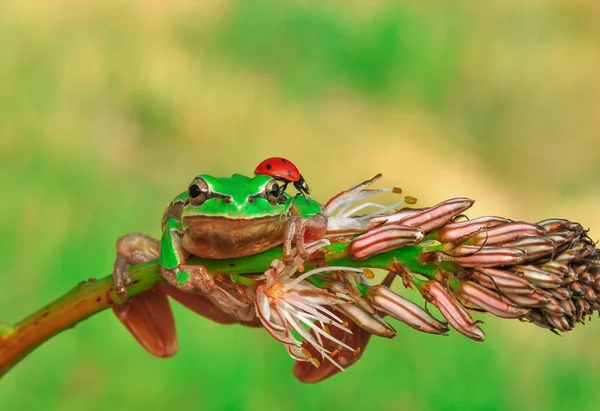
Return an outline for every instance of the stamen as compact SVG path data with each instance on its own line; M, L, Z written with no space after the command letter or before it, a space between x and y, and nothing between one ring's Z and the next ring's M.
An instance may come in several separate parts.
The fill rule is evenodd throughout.
M329 354L328 350L318 344L303 327L299 324L297 319L295 319L287 312L282 310L282 314L286 319L289 325L308 342L323 355Z
M357 268L336 266L330 266L324 267L314 269L307 272L298 277L290 283L284 285L283 290L286 291L294 287L307 278L315 274L324 272L335 271L353 271L358 273L362 273L362 270Z
M352 331L350 329L343 325L343 321L339 317L329 310L320 305L316 305L313 307L304 304L298 301L296 301L297 306L314 315L317 320L327 322L327 324L334 326L348 333L352 334ZM327 317L317 311L317 310L321 311L330 317Z
M311 321L306 320L302 321L317 333L343 347L351 351L354 351L354 348L352 348L338 339L332 336L332 335L325 332L321 329L313 324ZM299 315L299 318L302 319L302 315Z
M303 348L301 350L304 355L308 360L310 362L317 368L321 367L320 366L320 363L307 349Z
M371 270L367 268L363 268L362 272L367 279L373 279L375 276L374 272Z

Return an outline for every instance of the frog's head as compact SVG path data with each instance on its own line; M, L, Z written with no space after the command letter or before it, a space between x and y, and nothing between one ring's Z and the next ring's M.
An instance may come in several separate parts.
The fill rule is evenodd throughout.
M321 205L312 200L298 199L283 192L278 184L271 176L261 175L250 177L235 174L228 178L217 178L207 175L198 175L191 183L187 191L176 198L174 202L180 206L184 248L196 256L208 258L231 258L259 253L282 243L287 218L293 215L309 216L321 211Z
M207 175L198 175L190 184L187 193L182 194L187 198L181 215L183 224L194 231L203 232L206 227L202 228L197 226L208 224L213 226L224 219L229 221L234 220L243 226L246 222L260 220L264 221L279 220L281 216L289 213L293 198L281 191L280 187L272 177L264 175L249 177L235 174L231 177L225 178L218 178Z

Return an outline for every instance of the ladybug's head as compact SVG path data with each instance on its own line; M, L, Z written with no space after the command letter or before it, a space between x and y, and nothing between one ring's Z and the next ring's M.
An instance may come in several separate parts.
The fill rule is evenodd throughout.
M301 193L304 195L308 195L310 194L310 190L306 182L302 176L300 174L300 176L299 180L293 183L294 187Z

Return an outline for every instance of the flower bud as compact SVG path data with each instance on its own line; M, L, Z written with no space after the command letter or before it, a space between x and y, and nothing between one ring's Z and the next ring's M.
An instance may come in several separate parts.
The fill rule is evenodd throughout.
M498 226L498 225L510 222L510 220L498 217L487 216L465 221L450 223L443 226L436 231L436 239L443 243L459 243L463 241L471 235L483 229Z
M570 331L574 327L567 318L561 315L555 315L549 314L545 316L546 320L552 327L564 332Z
M391 338L395 336L396 332L393 327L386 322L379 316L376 314L372 315L363 310L358 306L352 303L347 303L345 304L339 304L335 306L335 309L341 312L364 330L375 335L387 338Z
M552 297L549 297L549 301L545 305L541 307L542 309L543 310L549 313L559 316L565 315L565 311L561 305L558 300Z
M527 309L518 307L508 303L496 292L486 288L472 281L467 281L459 283L458 292L461 298L501 318L520 318L526 315L530 311Z
M427 281L418 286L419 290L425 299L436 307L448 321L453 328L462 334L476 341L483 341L485 336L484 332L479 326L480 321L474 321L470 314L466 311L462 304L453 295L448 292L440 282L436 281Z
M550 254L557 250L553 241L543 237L532 236L530 237L526 237L506 243L501 244L503 247L516 248L526 253L526 260L532 260L537 259Z
M532 224L521 222L513 222L481 231L471 236L472 245L497 245L512 241L528 236L539 236L545 233L544 229Z
M373 305L379 310L385 313L417 330L429 333L446 335L448 329L445 324L441 323L428 312L416 304L394 293L386 287L379 285L369 288L367 295Z
M514 272L521 274L526 279L536 284L543 288L556 288L560 287L563 283L563 278L560 276L549 272L531 265L520 265L513 268Z
M362 260L374 255L412 244L415 244L423 240L424 236L423 232L419 228L415 228L399 225L384 225L359 236L352 240L348 246L347 251L350 257L357 260Z
M561 287L551 291L552 296L553 296L559 300L569 300L572 298L573 294L565 287Z
M452 220L453 218L471 207L474 202L473 200L466 198L454 198L440 203L420 213L410 216L398 222L407 226L419 228L426 233L437 228L442 226Z
M512 292L519 293L519 289L524 290L523 293L528 294L533 291L532 284L526 279L510 272L494 268L476 268L472 274L472 278L485 287L490 289L499 288L505 288Z
M451 255L444 253L436 252L441 254L439 258L443 261L452 261L463 267L492 267L519 264L523 262L526 256L523 251L516 249L497 247L460 246L454 249Z
M552 233L560 231L568 227L570 222L564 219L560 219L552 218L554 219L549 219L541 221L536 224L544 229L546 233Z
M505 297L514 303L519 306L526 307L539 307L544 305L548 303L551 297L546 293L540 290L536 290L531 293L527 295L516 294L505 292L503 294Z

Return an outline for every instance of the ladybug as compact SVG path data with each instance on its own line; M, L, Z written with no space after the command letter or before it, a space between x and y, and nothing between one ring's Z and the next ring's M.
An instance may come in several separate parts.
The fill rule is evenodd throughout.
M296 166L290 161L284 158L278 157L272 157L261 162L256 168L254 172L256 174L268 175L279 181L283 181L282 193L286 189L288 184L292 183L295 188L305 197L310 194L310 190L303 177Z

